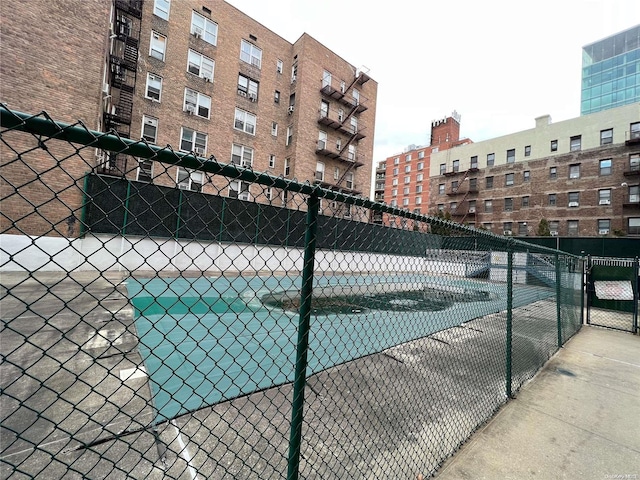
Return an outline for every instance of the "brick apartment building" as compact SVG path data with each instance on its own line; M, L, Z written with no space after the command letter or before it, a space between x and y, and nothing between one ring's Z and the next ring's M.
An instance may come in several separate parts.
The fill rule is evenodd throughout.
M636 103L555 123L547 116L537 118L535 128L485 141L462 145L431 154L429 204L431 210L449 211L455 221L491 230L495 233L521 236L536 235L541 219L547 219L552 236L640 235L640 104Z
M473 142L466 138L460 139L460 117L455 111L452 115L432 122L431 127L431 138L429 146L419 146L411 145L404 152L392 156L378 163L376 170L374 193L375 200L416 213L428 214L429 198L429 176L431 155L439 151L443 151L461 145L465 145ZM378 223L388 224L395 222L379 215L374 219Z
M305 33L292 44L223 0L115 0L110 3L97 0L47 4L7 0L3 2L1 101L13 109L31 113L46 110L54 119L70 122L80 118L88 128L104 131L115 130L121 136L161 146L171 145L173 149L248 167L357 195L368 195L371 175L377 84L364 69L352 65ZM48 172L54 183L57 174L62 184L76 180L89 171L108 176L125 176L131 179L250 200L287 204L288 199L278 192L237 181L208 181L202 173L98 151L92 159L78 160L78 165L65 164L65 171ZM45 224L62 225L80 207L80 189L67 189L65 203L49 202L39 214L44 224L24 225L18 229L23 233L60 234L61 227L48 231ZM4 221L19 218L22 199L34 194L33 204L39 204L37 187L3 203ZM10 188L15 170L3 168L3 188ZM336 205L322 205L327 209L335 209Z

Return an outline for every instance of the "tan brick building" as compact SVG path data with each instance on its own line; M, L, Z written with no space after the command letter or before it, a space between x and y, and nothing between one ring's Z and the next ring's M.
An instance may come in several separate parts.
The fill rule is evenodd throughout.
M565 236L640 235L640 105L636 103L552 124L549 115L537 118L535 128L485 141L460 146L431 155L430 180L430 209L450 211L454 220L490 230L495 233L522 236L537 234L538 226L543 218L549 222L551 234Z
M429 182L431 155L439 151L443 151L456 146L472 143L470 139L464 138L460 140L460 116L454 112L452 115L432 122L431 127L431 140L429 146L419 146L411 145L404 152L391 156L377 164L374 191L375 200L410 211L424 214L429 213ZM384 218L378 214L377 222L382 223ZM386 218L383 223L388 224L390 219Z
M52 3L8 0L1 3L3 21L2 40L1 100L12 109L31 113L45 110L54 118L68 123L80 118L87 127L101 131L115 130L121 136L204 156L303 181L315 182L346 193L368 195L371 176L377 85L365 69L357 68L305 33L292 44L223 0L115 0L111 3L98 0ZM65 163L63 171L49 171L53 186L56 178L67 185L88 172L127 177L136 180L265 202L287 203L281 192L219 179L211 181L201 174L121 155L110 155L97 151L78 160L79 164ZM37 187L43 185L32 172L31 190L22 189L20 197L7 194L14 185L25 185L14 166L2 169L4 223L18 219L25 200L43 207L40 222L22 224L21 233L68 234L68 217L80 217L81 190L68 188L65 204L43 201ZM62 228L47 229L49 222Z

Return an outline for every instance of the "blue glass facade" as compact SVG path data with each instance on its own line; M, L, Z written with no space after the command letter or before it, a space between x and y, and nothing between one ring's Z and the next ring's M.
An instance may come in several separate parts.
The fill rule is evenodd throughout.
M640 101L640 25L639 25L589 45L583 47L582 81L581 100L581 115L592 113Z

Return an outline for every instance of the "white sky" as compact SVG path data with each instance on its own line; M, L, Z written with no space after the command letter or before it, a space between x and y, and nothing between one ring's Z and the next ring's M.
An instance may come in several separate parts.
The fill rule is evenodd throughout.
M535 127L535 117L550 114L554 122L578 117L580 113L580 95L582 47L640 23L640 0L450 0L446 2L410 0L381 1L327 0L226 0L231 4L290 42L295 42L304 31L356 67L364 65L369 68L369 74L378 84L374 163L403 151L409 144L428 145L431 121L450 115L455 109L461 116L461 135L477 142Z

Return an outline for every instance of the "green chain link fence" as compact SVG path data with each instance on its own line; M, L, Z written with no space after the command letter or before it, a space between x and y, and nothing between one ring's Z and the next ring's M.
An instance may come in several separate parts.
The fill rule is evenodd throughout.
M1 158L2 218L0 256L2 308L0 477L5 478L405 478L428 477L513 395L580 328L583 303L581 258L304 183L197 156L57 122L44 113L31 116L1 106Z

